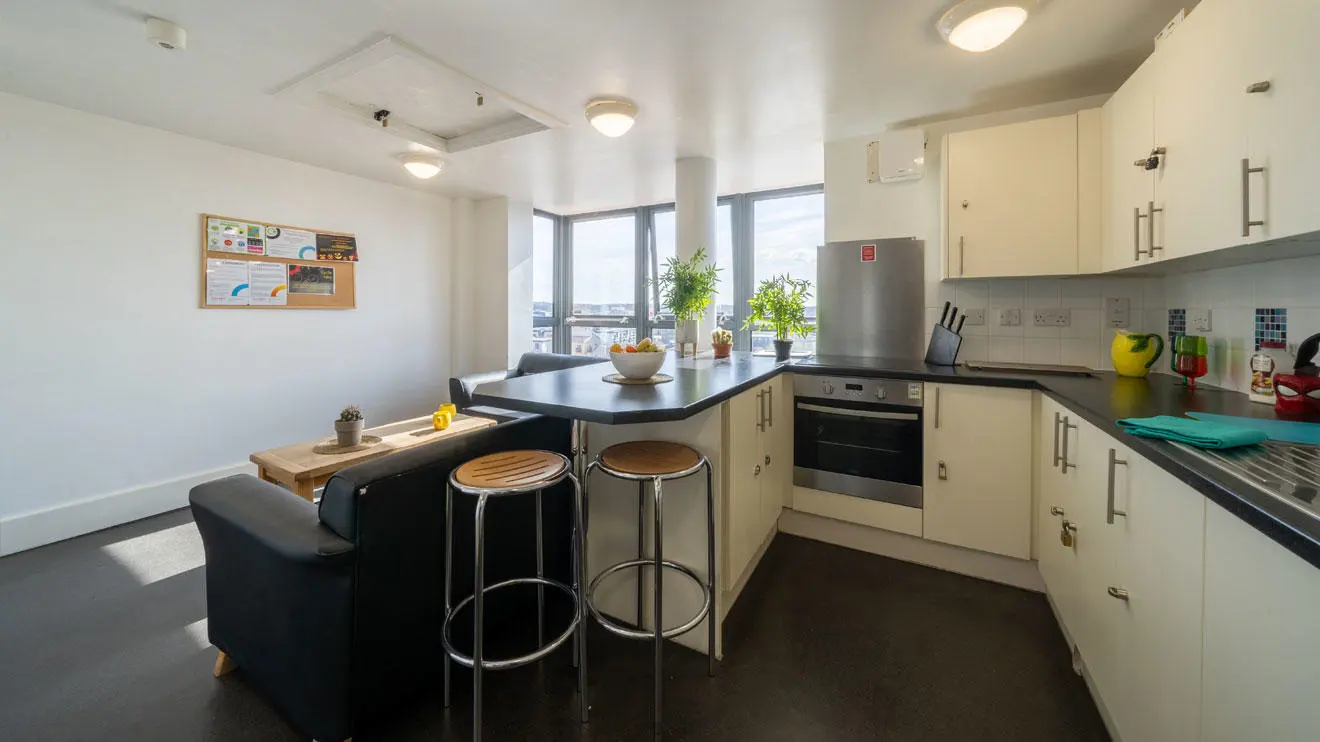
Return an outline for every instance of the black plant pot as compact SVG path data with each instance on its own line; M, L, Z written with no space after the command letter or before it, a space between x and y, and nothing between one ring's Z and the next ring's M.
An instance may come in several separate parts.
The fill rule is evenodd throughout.
M792 340L787 340L775 339L774 342L776 361L782 362L790 359L791 350L793 342Z

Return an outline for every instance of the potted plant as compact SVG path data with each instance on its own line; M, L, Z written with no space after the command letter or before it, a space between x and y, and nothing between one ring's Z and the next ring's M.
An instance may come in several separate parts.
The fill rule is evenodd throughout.
M338 418L335 422L335 428L337 436L337 441L340 446L354 446L360 444L364 425L364 419L360 407L356 405L350 405L342 410Z
M675 257L666 259L664 272L654 279L660 290L661 303L675 318L680 355L684 355L683 348L690 343L694 355L701 316L713 301L719 281L719 268L707 262L706 251L700 247L688 261L682 261Z
M754 295L749 301L751 309L743 329L754 326L760 329L775 331L775 356L777 361L787 361L790 356L793 336L805 334L811 329L806 320L805 309L806 300L811 297L811 282L806 280L794 280L786 273L762 281Z
M717 329L711 334L715 358L725 358L729 357L732 347L733 336L730 331L723 329Z

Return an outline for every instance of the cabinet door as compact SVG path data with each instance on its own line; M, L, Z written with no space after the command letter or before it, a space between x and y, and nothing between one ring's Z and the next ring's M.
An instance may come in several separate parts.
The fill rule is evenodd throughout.
M1202 739L1208 742L1238 742L1244 739L1274 742L1314 741L1320 726L1320 703L1316 702L1320 640L1315 624L1320 612L1320 571L1214 503L1206 503L1203 659Z
M1036 477L1039 496L1036 535L1037 540L1036 551L1039 568L1049 594L1056 596L1064 592L1066 583L1074 578L1073 549L1062 544L1061 535L1062 523L1072 505L1071 493L1063 484L1057 461L1060 443L1059 432L1061 418L1060 405L1041 395L1036 430L1040 438L1037 447Z
M730 399L725 408L724 428L726 455L724 479L727 493L724 511L724 543L726 587L730 587L737 583L752 560L761 542L759 535L763 518L761 498L760 427L762 397L759 388L745 392Z
M952 134L947 139L947 212L949 263L951 276L976 277L1076 274L1078 267L1078 223L1077 116L1070 115Z
M1243 29L1256 22L1248 11L1252 0L1216 0L1200 4L1160 47L1155 100L1155 127L1157 143L1167 148L1167 157L1157 181L1157 205L1165 210L1153 216L1163 227L1163 257L1179 257L1241 244L1241 158L1246 156L1246 107L1243 94L1244 47L1241 40Z
M1031 487L1032 413L1031 391L943 384L927 386L928 394L933 390L938 414L925 414L925 454L923 535L927 539L1028 560L1031 552Z
M762 468L761 481L761 519L760 530L763 542L775 530L780 515L788 500L792 483L792 411L790 395L785 393L784 389L791 389L791 381L782 376L774 379L762 387L765 407L765 424L759 438L759 445Z
M1112 438L1087 422L1073 421L1078 427L1078 447L1075 459L1078 485L1074 505L1078 527L1077 548L1079 565L1078 600L1085 621L1077 639L1084 664L1112 716L1118 715L1112 701L1123 693L1126 680L1127 628L1120 602L1108 594L1108 587L1119 587L1118 554L1125 546L1122 530L1107 523L1108 454L1116 445ZM1126 492L1128 488L1128 472L1122 472L1123 482L1116 482L1116 491Z
M1316 173L1320 172L1320 144L1317 140L1315 122L1320 113L1320 88L1314 77L1320 66L1320 44L1315 43L1320 26L1320 2L1277 1L1254 4L1252 21L1241 29L1246 44L1245 77L1234 78L1241 85L1234 91L1237 103L1247 108L1250 164L1267 168L1263 173L1250 175L1251 219L1266 221L1262 227L1251 227L1249 241L1295 235L1320 230L1320 209L1316 208ZM1245 86L1262 81L1270 81L1269 92L1247 94Z
M1083 651L1094 645L1092 619L1085 606L1084 571L1088 563L1093 562L1094 536L1082 521L1084 500L1079 472L1079 446L1086 437L1076 416L1055 402L1045 399L1041 406L1040 432L1043 437L1038 447L1041 452L1041 535L1039 556L1042 575L1060 618L1072 642ZM1056 506L1064 512L1056 515L1049 511ZM1070 543L1063 543L1066 525Z
M1153 55L1131 76L1103 107L1105 175L1104 229L1102 241L1104 250L1102 263L1104 270L1113 270L1130 266L1149 258L1149 240L1148 227L1139 215L1147 212L1150 202L1154 200L1154 173L1136 165L1137 160L1148 156L1155 144L1154 133L1154 80L1157 57Z

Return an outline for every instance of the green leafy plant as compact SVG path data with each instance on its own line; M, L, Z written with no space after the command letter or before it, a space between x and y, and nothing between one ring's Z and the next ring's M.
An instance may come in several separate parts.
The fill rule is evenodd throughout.
M760 329L773 330L778 340L789 340L795 335L803 335L811 329L806 319L805 310L806 300L811 298L811 282L806 280L796 280L786 273L762 281L754 295L749 301L751 311L742 329L755 326Z
M363 420L363 415L359 406L355 405L351 405L342 410L338 419L341 422L350 422Z
M664 272L651 281L659 286L662 305L672 313L676 321L683 322L699 317L713 301L719 281L719 268L707 263L705 248L701 248L686 262L673 257L666 259Z

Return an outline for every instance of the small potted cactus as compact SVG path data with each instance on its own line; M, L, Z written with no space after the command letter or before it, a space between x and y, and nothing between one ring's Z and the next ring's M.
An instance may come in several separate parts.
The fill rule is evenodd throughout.
M363 415L359 406L351 405L344 408L335 422L335 428L337 436L337 441L340 446L355 446L361 443L364 421Z
M723 329L716 329L711 335L714 354L714 358L728 358L732 349L733 335L729 330Z

